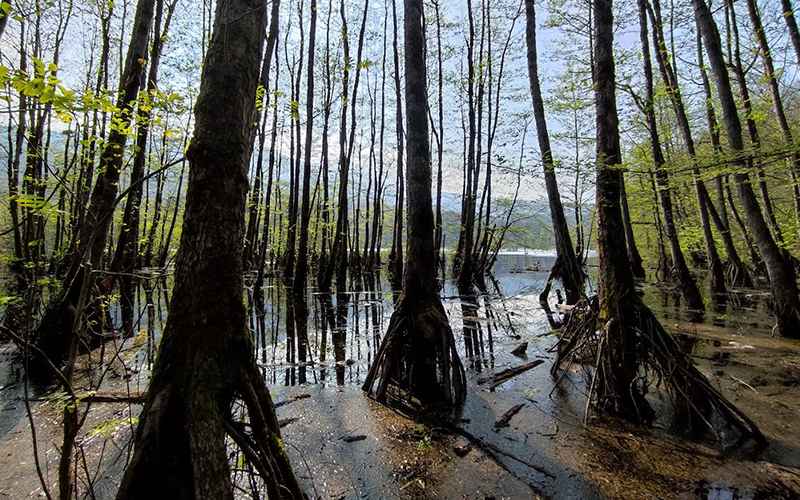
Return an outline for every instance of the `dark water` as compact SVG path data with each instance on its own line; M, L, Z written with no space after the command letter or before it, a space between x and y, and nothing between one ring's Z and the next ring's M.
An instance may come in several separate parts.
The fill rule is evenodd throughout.
M256 357L270 385L361 385L392 314L395 295L384 273L376 272L351 278L344 290L335 287L333 293L322 293L312 286L307 291L309 313L307 339L293 327L287 328L287 320L294 308L282 280L278 277L267 280L262 293L263 300L259 302L250 282L247 291L250 329L253 335ZM527 341L534 349L541 338L551 331L545 312L539 305L538 296L543 287L554 258L525 255L501 255L492 274L486 281L487 288L470 297L460 297L451 278L444 280L441 295L465 366L473 373L495 368L513 347ZM743 290L728 294L724 302L707 299L707 309L700 322L751 335L770 335L771 322L766 292L759 290ZM145 367L152 362L154 349L167 317L168 292L162 279L142 284L137 295L139 313L136 328L147 333L147 340L137 359ZM641 285L644 300L668 328L685 325L698 320L698 315L686 309L679 294L669 287L646 283ZM556 283L550 296L551 306L555 309L560 285ZM590 278L587 288L590 294L594 292L594 280ZM590 276L596 272L590 263Z
M317 412L310 423L297 422L288 428L288 439L304 450L319 449L321 456L310 460L320 476L330 477L329 462L351 460L351 477L380 490L386 476L371 469L376 462L363 454L347 454L347 446L339 442L342 426L368 426L372 412L360 389L390 320L395 296L384 273L363 274L332 293L321 293L312 286L306 291L309 310L307 336L286 327L295 306L280 277L268 280L261 295L254 292L251 278L247 281L248 326L253 335L255 354L276 401L289 399L300 391L313 397L290 408L294 412ZM510 352L525 342L528 346L523 359L553 359L550 349L555 341L547 316L538 300L554 258L523 255L502 255L482 291L476 290L474 296L460 297L451 279L444 280L441 295L471 385L484 376L522 362ZM558 432L558 427L572 426L576 436L580 436L586 389L577 376L556 388L547 365L510 380L493 391L471 391L463 412L471 432L520 456L536 456L536 461L555 474L555 478L547 478L525 466L511 464L514 475L548 494L589 498L594 488L577 480L571 466L560 463L546 433L539 436L525 434L525 442L507 441L491 430L499 412L518 402L528 405L527 416L520 415L526 428ZM160 334L167 320L170 277L156 276L141 281L137 294L136 338L124 341L137 345L131 391L145 391ZM765 291L741 290L727 296L724 304L707 298L707 311L699 324L723 328L728 332L767 337L772 325ZM14 359L11 347L0 349L0 438L25 417L18 363ZM641 284L644 300L670 330L684 330L697 315L687 310L673 288L651 284ZM709 483L696 493L702 498L739 498L723 485ZM550 298L551 309L555 309L560 284L555 284ZM111 307L115 326L122 324L118 309ZM320 408L328 404L340 410L320 414ZM382 443L375 441L373 453L381 453ZM589 279L588 292L594 291L594 279ZM590 265L590 276L597 271ZM344 424L336 419L349 418Z

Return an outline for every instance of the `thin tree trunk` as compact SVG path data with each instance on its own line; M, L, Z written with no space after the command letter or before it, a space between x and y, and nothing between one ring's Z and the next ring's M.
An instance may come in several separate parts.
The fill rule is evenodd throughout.
M740 40L733 0L725 0L726 13L730 20L730 34L732 35L733 47L732 61L734 73L740 90L741 100L752 148L755 154L761 154L761 140L756 122L746 75L741 57ZM782 232L776 218L774 208L768 188L764 171L760 161L751 155L747 159L749 164L755 166L760 194L764 205L763 212L778 244L782 244L783 240Z
M719 175L715 178L718 208L715 210L709 196L708 208L716 227L723 241L728 260L728 275L731 286L736 287L752 287L753 283L748 270L742 261L733 240L727 213L727 207L723 183L724 181L723 175ZM721 145L719 127L713 102L710 83L703 58L702 36L697 25L697 59L705 95L706 116L708 121L709 131L715 158L720 159L722 149Z
M800 154L796 150L792 132L787 118L776 75L770 48L764 30L757 4L754 0L747 0L748 11L759 47L759 53L764 66L764 75L767 80L772 100L774 113L780 127L786 146L792 152L789 156L789 169L791 176L795 207L795 221L798 225L798 231L800 231L800 188L797 183L800 176Z
M642 46L645 78L645 96L644 109L648 126L656 176L664 219L664 229L670 244L673 268L679 282L682 293L690 309L700 310L704 309L703 301L696 283L688 268L679 240L673 214L669 178L659 136L654 106L653 76L648 35L646 0L639 0L639 12L640 38ZM675 75L668 61L661 23L659 0L654 0L653 35L659 69L665 84L692 163L694 181L701 221L705 239L711 279L711 289L714 294L720 294L725 292L724 276L708 219L707 204L708 195L699 177L696 161L694 143Z
M314 65L317 15L317 5L316 0L310 0L310 15L306 96L306 121L301 205L299 242L297 260L294 275L293 293L294 297L294 317L298 339L299 363L305 363L308 342L307 335L308 310L307 299L308 253L309 226L311 211L310 193L314 104Z
M48 310L40 323L38 341L43 352L57 365L65 358L73 333L71 326L74 322L73 316L83 288L83 273L100 268L115 207L120 172L124 157L124 151L128 136L125 132L132 118L134 105L140 89L147 53L149 34L154 15L155 0L140 0L137 5L131 40L125 60L123 75L120 83L114 120L100 158L100 169L77 239L77 248L63 282L63 293ZM85 287L91 294L94 287Z
M557 256L553 274L559 276L563 283L567 297L567 304L572 305L578 302L583 296L583 272L574 250L563 208L556 178L555 169L539 80L537 57L536 34L536 24L534 0L525 0L527 57L530 91L531 93L539 147L541 153L546 187L556 247Z
M391 249L388 260L390 282L395 286L401 283L403 275L403 228L404 195L403 154L404 146L403 115L401 94L398 37L396 1L391 0L392 5L393 31L394 85L395 90L396 158L396 184L395 211Z
M150 114L149 107L140 105L137 110L138 114L138 125L135 150L130 179L130 190L127 197L115 253L111 266L111 271L124 273L119 277L120 287L120 303L125 335L133 335L133 315L134 289L131 274L137 265L139 246L140 226L139 222L141 201L143 188L142 184L147 156L148 139L150 131ZM147 81L147 93L152 99L157 88L157 79L163 41L167 34L172 14L177 2L173 1L168 7L164 30L161 30L164 0L157 0L153 31L154 35L150 55L150 64Z
M408 219L407 260L403 277L403 290L383 341L362 388L378 401L387 401L387 389L390 383L425 403L443 403L451 406L460 405L465 399L465 373L456 350L453 335L439 297L436 279L437 257L434 251L434 219L431 195L431 162L427 110L426 62L424 55L423 9L422 0L405 0L405 89L407 113L407 153ZM408 404L412 398L400 396Z
M781 0L782 14L786 23L795 53L797 64L800 65L800 35L794 14L793 8L790 0Z

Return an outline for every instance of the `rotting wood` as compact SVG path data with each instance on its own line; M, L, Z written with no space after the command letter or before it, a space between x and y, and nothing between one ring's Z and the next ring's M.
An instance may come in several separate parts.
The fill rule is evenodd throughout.
M513 406L508 410L496 421L494 425L495 429L503 428L509 426L511 420L522 408L526 406L524 403L521 403Z
M544 363L542 359L537 359L537 360L514 367L509 368L497 373L490 377L482 378L478 379L478 384L481 385L489 383L488 390L493 390L500 385L501 385L510 379L519 375Z
M274 404L275 408L281 407L295 402L301 400L311 398L311 395L307 393L304 393L290 398L286 400L277 402Z

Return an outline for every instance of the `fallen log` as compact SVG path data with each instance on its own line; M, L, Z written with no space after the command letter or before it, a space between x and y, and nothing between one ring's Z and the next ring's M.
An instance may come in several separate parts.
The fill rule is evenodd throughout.
M504 427L508 427L511 420L525 405L524 402L513 406L508 410L496 421L494 425L495 429L503 428Z
M544 360L539 359L514 367L508 368L490 377L482 378L478 379L477 383L481 385L489 383L488 389L493 390L510 379L538 366L544 362Z
M95 393L84 395L78 394L77 399L82 403L112 403L135 404L143 404L146 396L144 393ZM28 398L28 401L33 402L42 402L53 401L54 397L38 397L36 398Z
M497 455L503 456L522 464L543 475L551 479L556 477L554 474L541 467L526 460L501 449L495 445L482 439L463 428L453 425L445 427L452 432L465 438L489 457L492 461L518 479L522 479L509 468L504 462L499 459ZM531 484L527 481L523 481L537 493L541 493L539 487Z
M283 401L277 402L274 404L275 408L281 407L297 401L300 400L310 398L311 396L310 394L304 393L305 394L300 394Z

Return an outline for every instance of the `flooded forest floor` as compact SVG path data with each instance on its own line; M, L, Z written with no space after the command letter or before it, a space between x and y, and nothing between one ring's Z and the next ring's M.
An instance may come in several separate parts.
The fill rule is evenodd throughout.
M691 322L672 291L653 285L644 286L645 299L668 330L675 333L713 385L757 423L770 442L764 451L743 450L723 455L712 441L692 441L670 431L668 418L659 419L653 428L634 427L615 420L592 418L584 422L587 386L585 368L575 367L557 387L550 373L556 337L537 301L546 272L525 270L531 266L514 262L501 265L487 292L468 308L449 285L444 288L445 305L469 379L467 400L456 421L414 421L367 398L360 388L392 312L392 295L378 279L354 285L348 293L326 298L311 292L308 351L298 352L297 341L286 333L286 291L276 282L267 287L265 305L253 308L251 320L258 358L274 399L285 442L297 475L312 498L743 498L800 498L800 342L772 338L765 294L760 291L736 291L723 307L709 307L702 322ZM42 474L51 486L56 482L63 402L59 394L25 385L17 351L11 344L0 344L0 498L44 497L35 467L34 452L38 453ZM93 402L78 442L75 476L82 492L92 490L94 498L113 498L131 447L131 436L141 407L134 403ZM130 340L109 340L104 349L102 394L142 394L146 389L155 344L166 317L166 290L154 286L141 293L139 334ZM97 383L100 349L82 356L79 379L87 388ZM250 475L245 463L232 453L232 468L239 498L250 498ZM526 364L533 367L492 388L491 375ZM35 449L26 407L26 394L35 423ZM340 317L334 322L324 304L335 304ZM650 394L656 404L663 396L655 389Z

